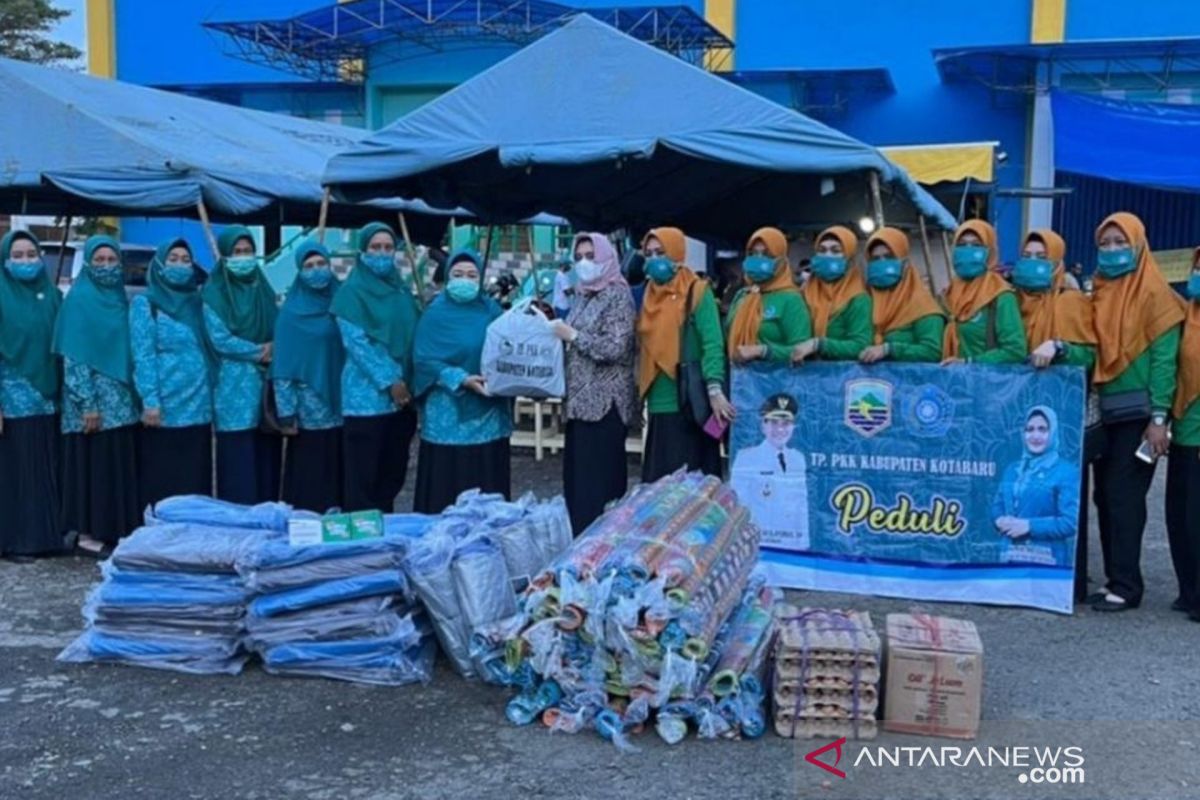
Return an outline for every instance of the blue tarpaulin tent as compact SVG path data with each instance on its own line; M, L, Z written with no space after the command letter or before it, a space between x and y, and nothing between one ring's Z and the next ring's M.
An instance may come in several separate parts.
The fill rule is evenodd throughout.
M214 218L250 222L316 224L322 195L320 175L329 156L364 137L362 130L222 104L125 83L0 58L0 103L11 122L0 126L0 212L28 214L80 215L195 216L201 197ZM353 225L404 210L415 235L441 235L452 211L437 211L420 202L389 199L374 207L335 203L330 210L330 223Z
M581 16L331 159L323 179L347 200L387 196L420 197L435 205L462 205L488 221L510 221L542 210L569 218L575 225L606 230L625 225L678 224L693 235L738 239L763 223L806 227L859 218L871 209L869 174L876 171L882 186L884 213L888 222L915 222L917 210L935 224L951 228L955 221L942 206L874 148L640 42L588 16Z
M1116 181L1157 188L1200 192L1200 107L1125 101L1055 90L1051 97L1054 125L1055 169Z

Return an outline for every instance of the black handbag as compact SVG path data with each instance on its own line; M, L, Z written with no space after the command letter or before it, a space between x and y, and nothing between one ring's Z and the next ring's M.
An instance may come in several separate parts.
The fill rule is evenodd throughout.
M692 305L692 291L695 287L696 283L689 287L685 300L685 314L680 333L680 357L677 373L677 388L680 413L691 420L699 427L703 428L713 413L699 355L693 352L692 342L700 340Z
M274 389L274 383L269 374L264 376L260 401L261 407L258 429L261 433L268 435L283 435L284 430L279 420Z
M1105 425L1147 420L1151 417L1152 411L1149 392L1145 390L1134 390L1109 394L1100 394L1099 399L1101 420Z

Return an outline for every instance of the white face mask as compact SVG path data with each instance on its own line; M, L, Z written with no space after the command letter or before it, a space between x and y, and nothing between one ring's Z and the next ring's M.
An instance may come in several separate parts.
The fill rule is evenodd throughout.
M580 282L584 284L589 284L593 283L599 279L603 272L603 267L592 260L588 259L581 259L575 263L575 270Z

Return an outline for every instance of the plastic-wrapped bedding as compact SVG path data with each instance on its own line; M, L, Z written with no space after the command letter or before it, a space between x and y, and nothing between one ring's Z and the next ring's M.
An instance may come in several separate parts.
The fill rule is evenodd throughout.
M387 548L358 554L312 560L305 563L268 569L248 570L244 576L247 588L257 593L272 593L345 578L350 578L367 573L400 569L403 553L397 548ZM327 549L336 550L340 545L328 545Z
M505 560L500 548L487 539L480 539L466 544L458 550L451 568L453 574L455 593L464 623L469 631L473 632L478 626L511 616L517 609L514 593L509 583Z
M403 514L384 514L384 537L393 539L398 538L417 539L424 535L427 531L437 520L437 516L413 513Z
M476 676L469 649L471 632L462 616L455 589L455 583L451 567L456 543L453 536L437 526L422 539L419 544L411 548L405 559L405 569L418 597L427 611L443 651L459 674L468 679Z
M246 646L257 651L291 642L329 641L346 639L378 637L393 633L402 617L394 607L395 599L389 596L363 599L271 617L251 618L247 620Z
M169 523L141 527L120 542L111 559L113 564L123 569L180 572L217 573L234 573L236 563L268 534L264 531L244 528L211 526L194 523Z
M277 531L286 531L289 518L295 515L291 507L283 503L264 503L252 506L241 505L203 496L186 495L168 498L160 501L146 512L147 524L168 523L187 523L221 527L235 527Z
M386 646L382 649L369 649L350 655L307 657L317 655L300 646L284 645L267 651L263 656L264 668L270 674L303 677L319 677L385 686L397 686L419 682L426 683L431 681L436 650L433 638L426 637L404 650L392 649Z
M218 617L222 615L221 609L240 609L235 616L242 616L247 595L244 585L236 576L171 574L167 573L135 573L116 571L110 577L94 589L87 602L111 612L123 607L144 616L160 613L177 616Z
M236 569L246 578L254 573L352 557L376 555L402 555L404 551L404 541L399 539L381 538L331 544L293 545L284 537L271 537L260 541L245 550L237 560Z
M250 603L249 614L253 617L270 617L348 600L379 595L408 593L407 583L402 573L396 570L386 570L257 597Z
M236 639L227 641L183 636L176 637L158 636L152 638L112 635L93 628L84 632L58 656L57 661L69 663L100 662L120 663L197 674L238 674L245 665L247 658L239 654L240 646Z

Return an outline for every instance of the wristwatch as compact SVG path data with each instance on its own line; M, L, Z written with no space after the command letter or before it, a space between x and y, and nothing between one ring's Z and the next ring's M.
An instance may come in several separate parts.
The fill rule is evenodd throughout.
M1063 358L1066 350L1066 344L1061 340L1058 339L1054 340L1055 354L1055 359Z
M1156 426L1166 426L1166 415L1161 412L1155 412L1151 418L1151 423Z

